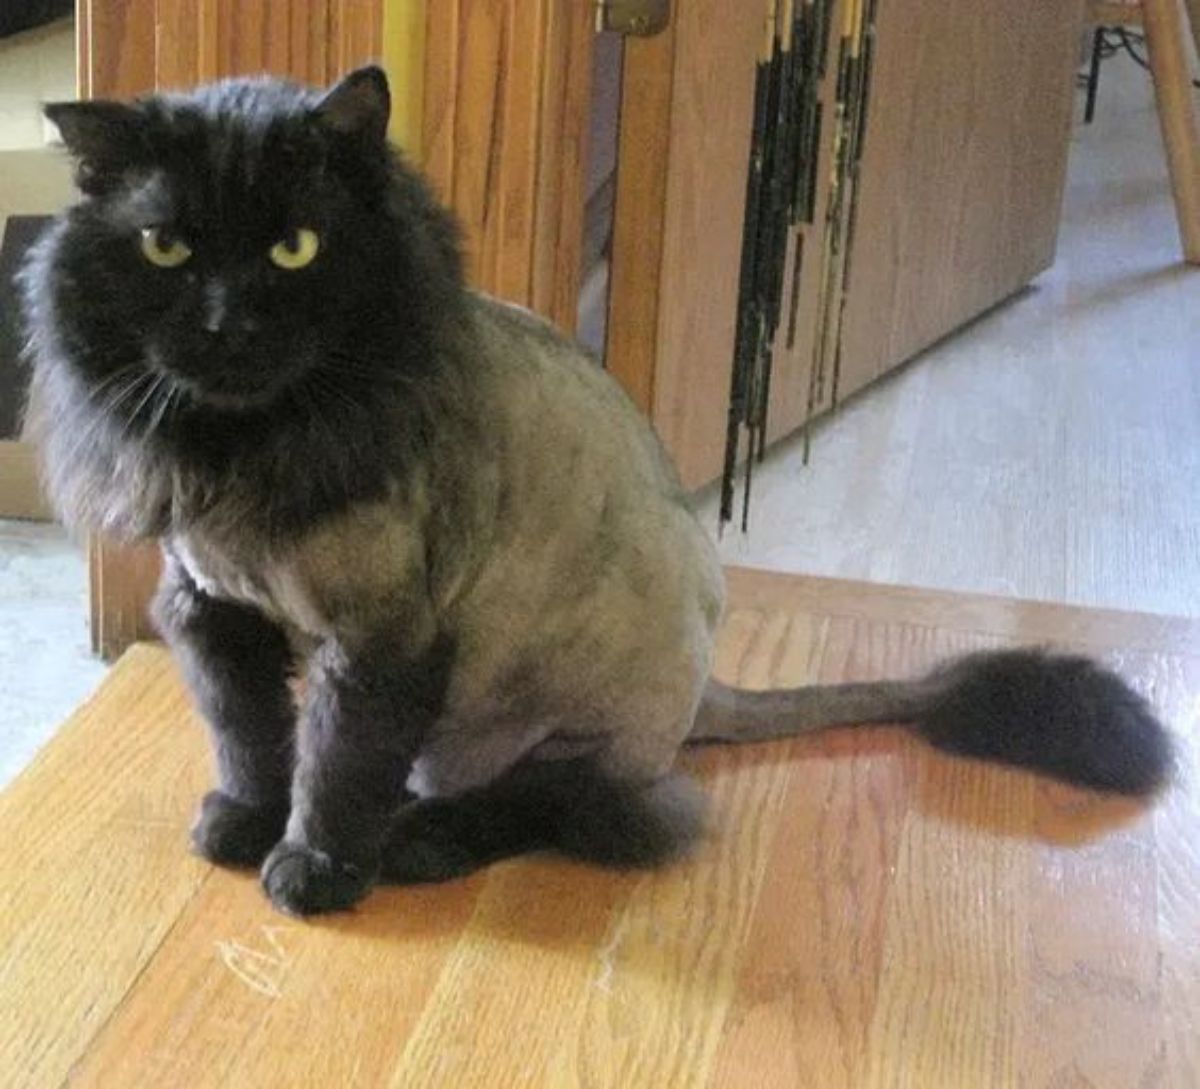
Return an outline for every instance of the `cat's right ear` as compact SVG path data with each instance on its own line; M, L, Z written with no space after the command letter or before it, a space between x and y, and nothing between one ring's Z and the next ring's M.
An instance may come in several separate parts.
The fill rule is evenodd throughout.
M362 138L375 143L385 141L390 112L390 93L386 75L379 66L371 65L353 71L328 91L316 106L315 115L322 124L330 130L344 135Z
M83 192L93 195L102 191L118 179L127 167L138 158L142 143L142 116L135 108L122 103L100 100L52 103L43 106L43 113L57 128L67 149L77 163L76 183Z

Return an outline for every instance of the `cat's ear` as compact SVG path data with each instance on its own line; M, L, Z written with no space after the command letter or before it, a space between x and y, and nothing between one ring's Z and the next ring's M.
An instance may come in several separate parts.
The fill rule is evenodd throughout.
M125 104L111 101L94 100L86 101L51 103L43 107L44 114L58 129L65 146L77 163L77 184L86 194L99 192L139 157L143 138L143 118L137 109Z
M315 115L322 124L336 132L377 142L385 140L390 113L390 94L386 75L378 66L368 66L353 71L327 92L317 105Z

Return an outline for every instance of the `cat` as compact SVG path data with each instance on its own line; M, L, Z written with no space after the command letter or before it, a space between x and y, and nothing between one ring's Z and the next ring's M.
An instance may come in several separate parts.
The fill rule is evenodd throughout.
M186 93L46 106L76 164L81 200L59 217L33 250L20 278L33 374L28 412L50 496L67 524L128 540L158 539L165 562L152 613L209 725L218 777L191 830L195 849L218 864L259 866L265 891L279 910L300 915L351 907L378 881L439 882L523 851L550 850L615 866L649 866L681 855L705 829L701 794L674 766L682 745L784 736L829 725L905 721L947 751L1011 763L1101 790L1149 795L1171 776L1172 743L1148 705L1116 676L1086 659L1021 649L957 659L919 681L821 686L755 694L729 688L710 677L725 589L715 549L648 422L589 355L537 317L465 287L457 225L388 140L389 88L381 70L368 66L323 91L265 78L230 80Z

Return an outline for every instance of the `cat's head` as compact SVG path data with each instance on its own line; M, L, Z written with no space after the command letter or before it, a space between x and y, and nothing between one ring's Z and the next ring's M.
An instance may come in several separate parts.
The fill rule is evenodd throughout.
M152 420L166 398L193 411L233 414L261 412L303 386L308 397L336 397L372 381L380 369L400 365L404 345L460 287L454 228L417 177L400 164L386 143L390 93L382 71L366 67L323 93L268 78L226 81L186 94L153 95L129 104L91 100L46 107L74 159L83 200L60 219L32 260L23 291L35 338L56 343L56 353L95 393L95 405L117 415Z

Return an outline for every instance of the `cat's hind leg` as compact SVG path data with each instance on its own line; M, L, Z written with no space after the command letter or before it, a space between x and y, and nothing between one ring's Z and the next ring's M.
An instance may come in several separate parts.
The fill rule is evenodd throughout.
M531 755L494 781L451 797L422 799L404 808L396 819L384 851L382 879L407 884L438 882L460 877L501 859L537 851L553 851L573 858L618 868L645 868L683 855L704 830L704 798L692 780L676 772L649 779L615 777L593 755L568 759L541 759Z

